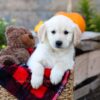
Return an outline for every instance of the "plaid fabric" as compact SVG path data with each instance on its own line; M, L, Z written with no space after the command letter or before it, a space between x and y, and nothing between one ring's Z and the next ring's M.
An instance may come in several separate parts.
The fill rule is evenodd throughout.
M44 80L43 85L38 89L37 90L32 88L30 83L30 79L31 75L30 71L27 67L26 65L17 65L15 64L11 66L5 66L0 69L0 85L1 85L6 89L20 100L56 100L57 98L61 93L64 88L64 87L67 83L70 73L70 71L67 71L64 76L62 80L62 82L57 85L55 85L55 86L50 83L50 79L49 78L51 70L49 69L45 69Z
M50 82L50 77L49 79L50 75L51 69L45 69L44 78L43 85L38 89L37 90L32 88L30 83L31 75L30 71L26 65L25 64L21 65L13 64L15 65L9 66L4 66L0 65L0 85L1 85L6 89L12 94L18 98L18 100L56 100L57 98L61 93L68 81L68 79L70 75L70 71L68 70L63 77L62 82L57 85L52 85ZM30 48L27 49L30 54L32 54L32 52L36 49Z

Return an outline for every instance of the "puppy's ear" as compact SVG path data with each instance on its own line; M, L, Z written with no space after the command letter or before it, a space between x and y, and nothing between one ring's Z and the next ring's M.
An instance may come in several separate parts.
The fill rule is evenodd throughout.
M46 38L46 25L44 23L40 28L38 32L38 37L40 41L40 42L44 42Z
M74 45L77 46L80 42L81 35L82 33L78 25L76 24L75 23L74 32Z

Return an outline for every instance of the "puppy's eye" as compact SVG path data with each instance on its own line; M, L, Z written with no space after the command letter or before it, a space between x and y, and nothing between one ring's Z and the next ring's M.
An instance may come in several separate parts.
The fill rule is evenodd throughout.
M66 35L69 33L66 29L64 32L65 36Z
M54 30L50 32L53 34L55 34L57 32Z

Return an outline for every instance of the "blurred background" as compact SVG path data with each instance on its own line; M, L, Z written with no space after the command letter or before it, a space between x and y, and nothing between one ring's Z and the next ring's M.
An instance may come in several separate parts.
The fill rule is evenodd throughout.
M19 25L27 27L33 29L34 26L41 20L45 20L49 18L55 14L56 12L61 11L66 11L67 7L68 0L0 0L0 17L6 19L8 21L13 20L11 19L16 20L16 24ZM89 0L89 2L92 2L91 8L92 6L93 10L95 9L97 13L100 13L99 8L100 10L100 0ZM79 7L79 2L83 0L72 0L73 2L73 11L77 11L80 10Z
M100 100L100 0L72 0L73 6L73 12L77 12L81 14L84 18L86 22L86 32L84 32L82 39L81 37L81 42L79 46L77 48L76 66L75 71L75 84L74 82L75 89L74 94L75 92L75 100ZM57 12L61 11L65 11L67 10L67 6L68 0L0 0L0 49L5 48L6 45L6 41L4 33L5 33L5 28L9 25L14 25L23 26L30 29L30 30L34 30L34 28L41 20L43 21L47 20L51 17Z

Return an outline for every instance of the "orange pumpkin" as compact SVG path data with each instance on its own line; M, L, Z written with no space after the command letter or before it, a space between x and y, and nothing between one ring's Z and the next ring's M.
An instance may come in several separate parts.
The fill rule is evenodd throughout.
M84 19L79 13L73 12L68 13L64 12L59 12L55 15L63 15L68 17L72 20L79 26L81 31L84 32L86 27L86 24Z

